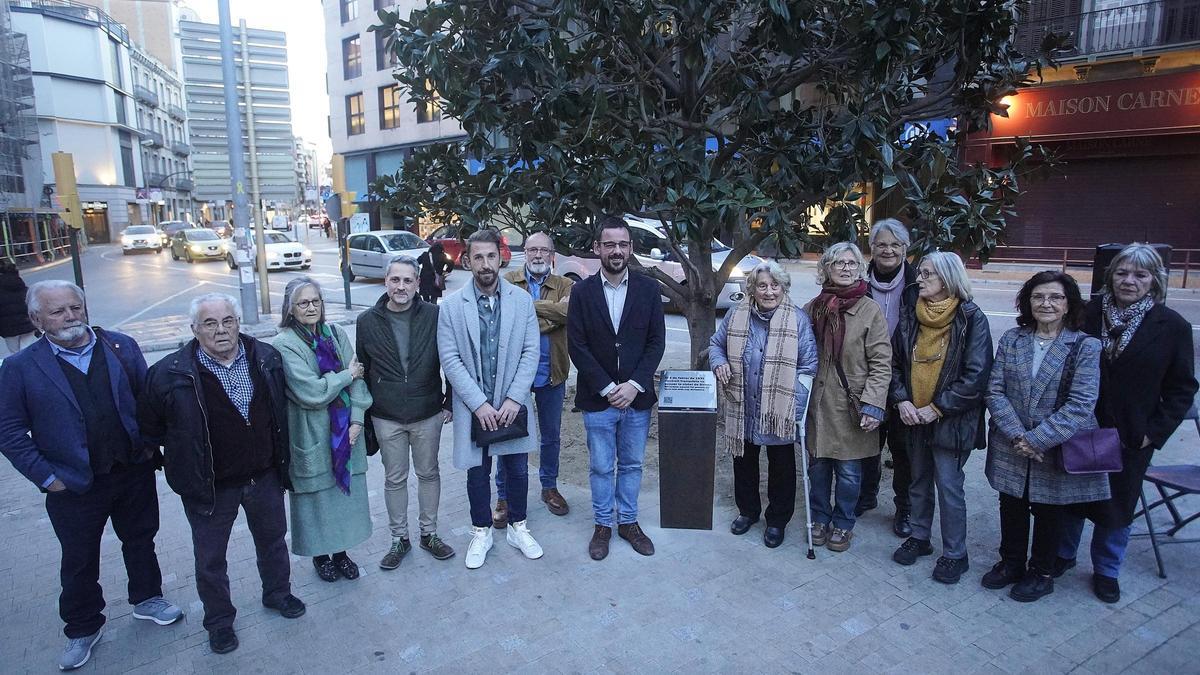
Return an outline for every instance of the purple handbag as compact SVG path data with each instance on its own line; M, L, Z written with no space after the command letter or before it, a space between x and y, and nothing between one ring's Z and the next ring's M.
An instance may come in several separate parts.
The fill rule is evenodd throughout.
M1065 472L1073 475L1121 472L1123 468L1122 445L1117 429L1111 428L1097 428L1079 431L1060 446L1059 459L1060 468ZM1060 381L1055 410L1065 403L1074 376L1078 350L1083 338L1079 338L1073 345L1064 367L1064 373Z

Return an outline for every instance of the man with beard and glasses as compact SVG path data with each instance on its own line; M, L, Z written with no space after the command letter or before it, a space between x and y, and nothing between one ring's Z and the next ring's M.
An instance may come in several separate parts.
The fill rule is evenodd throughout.
M569 505L556 487L559 467L561 417L570 362L567 350L566 322L569 297L573 283L570 279L551 273L554 260L553 244L549 233L536 232L524 241L525 264L522 269L510 271L504 278L533 297L540 330L540 358L533 386L540 438L539 475L542 489L541 498L551 513L560 516L568 515ZM493 514L493 525L497 528L505 527L508 519L503 464L496 475L497 504Z
M147 366L138 344L129 336L88 326L84 291L68 281L40 281L29 288L26 299L30 321L45 335L26 349L6 359L0 369L0 449L20 473L46 493L46 511L62 550L59 609L68 643L58 663L62 671L84 666L103 632L105 602L99 581L101 539L109 519L121 544L134 618L167 625L179 619L182 610L162 598L162 578L153 542L159 527L159 510L154 472L160 461L154 448L143 442L136 415L136 401L144 386Z
M418 261L409 256L397 256L390 261L385 272L385 293L372 308L361 314L357 321L357 353L366 371L366 380L374 402L366 417L376 438L385 471L384 494L393 544L379 563L382 570L395 570L411 548L408 520L408 477L411 463L418 482L420 546L440 561L450 558L456 552L437 535L437 515L440 498L440 476L438 456L443 425L451 421L449 392L443 393L440 359L437 350L438 305L418 297Z
M623 218L605 215L598 222L599 235L593 250L601 260L602 270L575 285L570 298L568 313L569 354L578 371L576 404L583 412L590 458L590 480L595 526L588 550L593 560L602 560L607 556L613 527L615 505L618 535L629 542L637 553L648 556L654 553L653 543L638 525L638 498L651 410L656 401L653 378L665 350L665 327L659 283L644 274L631 274L627 267L632 247L632 233Z
M478 230L467 239L463 262L473 276L472 282L442 300L438 320L438 348L443 370L452 389L454 436L454 466L467 470L467 488L473 532L464 561L468 569L482 567L493 540L490 486L493 457L503 464L509 496L509 521L506 541L530 559L540 558L544 551L528 530L526 519L528 481L527 456L537 445L526 411L524 430L518 420L528 404L539 361L539 330L532 297L499 277L500 257L500 236L493 230ZM518 423L508 439L484 443L476 443L476 438Z

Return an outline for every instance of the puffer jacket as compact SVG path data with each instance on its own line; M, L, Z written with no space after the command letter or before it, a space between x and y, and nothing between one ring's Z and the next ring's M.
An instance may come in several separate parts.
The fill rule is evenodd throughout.
M987 445L985 418L985 398L993 361L992 340L987 316L974 302L961 302L953 320L946 357L936 385L932 403L943 415L939 420L921 427L901 426L910 443L929 443L935 448L964 454ZM894 412L898 403L911 400L910 392L912 357L919 327L914 306L905 308L892 339L893 365L888 407Z

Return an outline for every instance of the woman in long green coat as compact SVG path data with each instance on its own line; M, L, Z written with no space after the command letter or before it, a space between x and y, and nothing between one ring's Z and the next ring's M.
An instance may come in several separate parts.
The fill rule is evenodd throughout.
M353 349L353 343L340 327L326 323L319 285L309 277L298 277L286 284L279 335L272 344L281 352L287 381L289 427L291 443L290 477L294 488L289 494L293 554L311 556L320 579L331 582L343 577L356 580L360 571L345 551L370 537L371 524L365 474L367 467L363 421L372 400Z

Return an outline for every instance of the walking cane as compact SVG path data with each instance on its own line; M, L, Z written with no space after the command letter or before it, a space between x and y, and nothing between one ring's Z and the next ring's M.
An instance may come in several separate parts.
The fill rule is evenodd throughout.
M807 388L809 395L806 399L804 408L797 422L797 439L800 447L805 503L805 512L806 534L808 547L807 558L811 560L815 560L815 555L812 537L811 505L806 439L805 434L807 414L812 397L812 376L800 374L801 383Z

